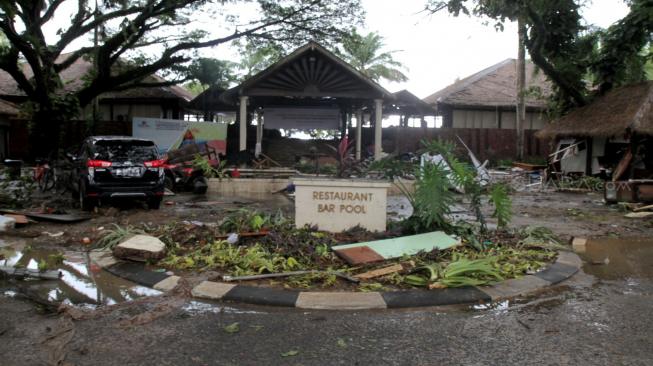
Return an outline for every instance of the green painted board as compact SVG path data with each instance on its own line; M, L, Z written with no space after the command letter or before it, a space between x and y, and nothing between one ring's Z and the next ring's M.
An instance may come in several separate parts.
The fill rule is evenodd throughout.
M366 246L373 250L386 259L396 258L405 255L413 255L421 251L430 251L434 249L444 249L460 244L459 240L448 235L441 231L434 232L375 241L369 242L341 245L332 247L334 251L362 246Z

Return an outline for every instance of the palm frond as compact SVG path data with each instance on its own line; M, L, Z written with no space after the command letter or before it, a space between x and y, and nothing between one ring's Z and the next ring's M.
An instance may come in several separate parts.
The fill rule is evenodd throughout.
M511 199L508 193L508 188L503 184L494 184L491 188L489 194L489 198L490 202L495 206L495 210L492 216L498 219L498 227L506 227L511 220L512 216L512 204Z

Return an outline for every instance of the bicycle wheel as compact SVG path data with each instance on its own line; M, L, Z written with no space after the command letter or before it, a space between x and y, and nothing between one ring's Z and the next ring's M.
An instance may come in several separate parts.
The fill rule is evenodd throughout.
M43 179L44 171L42 167L37 167L35 168L34 169L34 173L33 178L39 190L42 191L43 189L44 181Z
M44 172L42 179L39 182L39 188L40 186L42 192L45 192L55 187L55 180L54 173L52 169L46 169Z

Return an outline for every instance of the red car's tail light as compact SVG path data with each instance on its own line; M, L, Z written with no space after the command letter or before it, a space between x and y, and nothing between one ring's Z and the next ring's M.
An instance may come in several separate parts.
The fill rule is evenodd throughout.
M164 166L166 162L166 159L160 159L156 160L148 161L144 162L145 167L159 168Z
M98 168L103 168L110 167L112 166L112 162L100 160L88 160L86 164L88 168L89 167Z

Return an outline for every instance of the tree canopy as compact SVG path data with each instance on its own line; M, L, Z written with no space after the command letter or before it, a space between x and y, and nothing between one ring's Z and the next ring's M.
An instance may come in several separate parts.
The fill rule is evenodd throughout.
M196 81L202 89L202 91L211 86L217 86L223 89L229 88L230 84L238 79L235 73L236 63L229 61L210 58L199 58L194 60L193 60L188 69L188 77Z
M0 0L0 31L6 35L9 44L0 45L0 68L10 75L33 104L33 121L35 127L59 124L51 122L69 119L103 92L145 86L158 86L183 81L179 78L166 82L153 83L148 77L154 73L166 71L183 76L182 67L188 63L194 50L221 45L240 39L254 40L260 44L294 46L311 39L330 44L353 25L359 24L364 14L358 0L174 0L103 0L98 2L78 0L68 26L58 30L54 41L44 34L44 26L60 15L63 3L70 0ZM84 86L72 91L65 91L59 74L81 58L92 60L95 64L94 72L84 77ZM64 50L75 42L89 38L96 32L98 40L97 45L87 45L64 55ZM237 9L242 6L255 6L254 19L239 19ZM212 32L202 28L195 19L202 16L212 18Z
M630 10L628 15L607 29L600 29L584 25L580 12L584 0L427 0L426 9L431 12L447 11L456 16L463 14L487 17L495 21L497 29L502 29L505 22L521 20L526 27L525 44L533 62L546 74L555 86L554 105L562 112L572 107L585 105L597 93L603 93L614 87L646 79L646 63L652 59L652 54L648 52L653 32L653 0L629 0Z
M354 31L342 38L342 51L340 53L343 58L355 68L368 77L377 82L381 79L385 79L389 81L400 82L408 80L406 76L401 70L404 66L393 58L393 53L398 51L382 51L384 46L383 37L375 32L371 32L366 35L361 35Z

